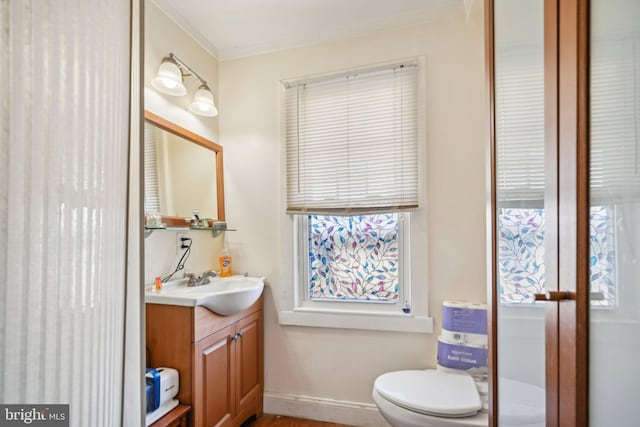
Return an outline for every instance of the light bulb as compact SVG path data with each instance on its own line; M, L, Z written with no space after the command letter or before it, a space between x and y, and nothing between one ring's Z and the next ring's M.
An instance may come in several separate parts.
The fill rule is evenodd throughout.
M218 112L213 99L213 95L207 85L203 83L195 93L193 101L188 108L192 113L208 117L213 117L217 116Z
M187 90L183 83L183 79L182 72L175 61L170 57L165 57L158 70L156 77L151 81L151 85L159 92L174 96L181 96L186 95Z

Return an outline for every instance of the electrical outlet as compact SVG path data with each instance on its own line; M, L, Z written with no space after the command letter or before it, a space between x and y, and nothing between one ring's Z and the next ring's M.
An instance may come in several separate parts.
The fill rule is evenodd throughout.
M182 247L183 243L181 239L184 238L188 238L188 234L186 233L182 233L178 232L177 234L176 232L176 255L181 254L183 250Z

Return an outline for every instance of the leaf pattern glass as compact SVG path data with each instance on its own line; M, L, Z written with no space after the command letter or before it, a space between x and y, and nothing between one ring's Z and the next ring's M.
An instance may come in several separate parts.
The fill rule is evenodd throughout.
M399 248L398 213L352 216L332 216L310 215L308 219L309 253L309 296L311 300L384 302L394 303L399 301L399 277L398 254Z
M615 209L610 206L592 206L590 209L590 276L591 306L615 306L617 303L616 294L616 262L617 258L615 249L616 245L615 224Z
M544 260L544 209L502 209L499 214L499 253L500 301L506 303L517 303L529 300L530 294L543 292L544 288L545 269Z
M545 292L544 243L544 209L501 209L499 216L499 254L500 300L504 303L518 303L529 301L531 294ZM610 306L616 305L615 272L615 237L614 208L610 206L591 206L590 219L591 236L590 255L591 291L598 294L599 298L591 300L593 305Z

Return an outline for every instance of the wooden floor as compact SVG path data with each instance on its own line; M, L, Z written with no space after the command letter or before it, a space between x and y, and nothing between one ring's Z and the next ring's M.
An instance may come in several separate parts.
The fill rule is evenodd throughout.
M350 427L345 425L339 424L293 418L285 416L264 414L256 420L249 420L242 425L242 427Z

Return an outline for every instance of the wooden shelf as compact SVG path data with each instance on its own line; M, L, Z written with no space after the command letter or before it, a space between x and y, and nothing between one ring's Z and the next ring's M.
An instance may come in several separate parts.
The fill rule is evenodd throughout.
M152 424L150 427L187 427L187 415L192 407L188 405L179 405Z

